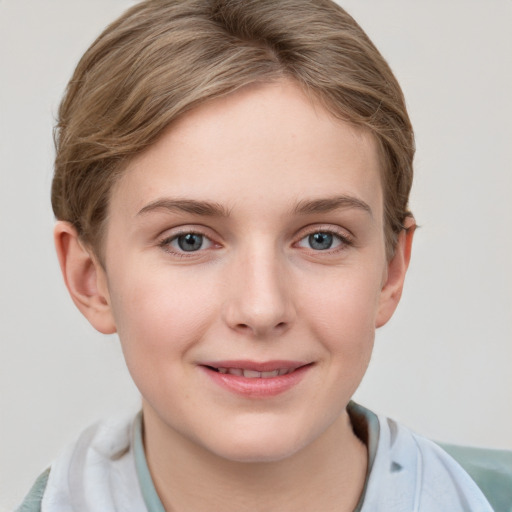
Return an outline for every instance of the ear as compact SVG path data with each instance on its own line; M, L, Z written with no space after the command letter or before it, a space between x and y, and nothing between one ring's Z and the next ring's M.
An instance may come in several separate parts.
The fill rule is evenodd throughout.
M57 221L54 230L54 240L61 269L66 286L74 303L95 329L105 334L111 334L117 331L112 313L105 271L94 255L91 249L86 247L80 240L76 230L69 222Z
M404 223L404 228L399 235L394 254L387 266L387 274L381 292L379 303L379 308L377 313L376 324L377 328L382 326L388 322L392 316L400 300L403 288L405 277L411 257L412 243L413 237L416 227L415 221L413 217L407 217Z

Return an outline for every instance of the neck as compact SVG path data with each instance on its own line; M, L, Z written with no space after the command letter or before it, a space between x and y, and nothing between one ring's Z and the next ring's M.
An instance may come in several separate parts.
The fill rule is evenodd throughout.
M151 408L144 406L144 442L148 465L157 491L166 511L179 512L193 511L254 512L273 510L284 512L296 512L318 510L325 512L353 511L363 490L367 468L367 447L354 435L349 417L345 410L324 433L309 445L283 460L268 462L240 462L228 460L205 449L170 428L160 420Z

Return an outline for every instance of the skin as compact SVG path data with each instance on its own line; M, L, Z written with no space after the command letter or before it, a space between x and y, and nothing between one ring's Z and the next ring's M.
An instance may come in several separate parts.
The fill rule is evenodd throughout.
M337 119L306 97L294 83L284 82L254 86L198 107L173 124L153 146L132 160L112 192L102 266L90 248L83 246L69 223L58 222L54 233L65 282L75 303L98 331L119 334L129 370L143 397L146 457L156 486L166 510L294 510L353 510L364 486L367 450L352 430L346 406L366 371L372 351L375 329L388 321L399 301L410 254L413 229L402 232L392 260L386 258L383 218L383 200L378 153L373 137ZM218 385L205 373L204 362L229 360L269 361L290 360L310 365L299 382L286 392L264 398L239 395ZM185 234L194 233L199 250L183 251ZM325 245L312 247L314 233Z

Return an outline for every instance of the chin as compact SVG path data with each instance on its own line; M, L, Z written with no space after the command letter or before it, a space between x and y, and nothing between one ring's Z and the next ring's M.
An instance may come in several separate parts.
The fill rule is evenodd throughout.
M287 443L283 442L269 443L262 439L258 439L251 442L232 442L223 449L217 449L217 455L229 461L243 463L269 463L282 461L292 456L300 450L301 446L295 445L290 445L289 440Z
M298 432L281 422L277 426L274 421L266 425L256 422L252 425L241 425L233 431L226 430L214 439L210 439L209 450L222 458L235 462L252 463L265 463L281 461L293 456L310 443L316 437L305 432Z

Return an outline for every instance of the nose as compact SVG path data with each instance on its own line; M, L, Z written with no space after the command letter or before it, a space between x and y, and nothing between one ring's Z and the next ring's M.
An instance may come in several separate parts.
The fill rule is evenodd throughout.
M248 250L236 260L230 268L227 287L228 296L224 306L224 318L228 326L237 332L258 338L262 338L279 335L287 331L295 320L296 314L293 302L293 292L286 264L275 251L259 247L253 250Z

